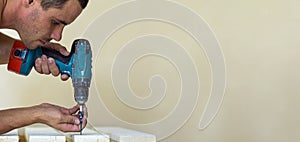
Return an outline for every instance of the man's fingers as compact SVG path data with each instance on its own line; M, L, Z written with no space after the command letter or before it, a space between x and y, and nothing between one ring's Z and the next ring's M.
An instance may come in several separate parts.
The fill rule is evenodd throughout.
M86 105L83 106L84 117L87 118L88 118L88 111Z
M61 74L61 80L65 81L68 80L69 76L66 74Z
M59 71L58 67L57 67L53 58L48 58L48 66L50 71L53 76L58 76L60 72Z
M70 54L69 53L65 47L57 43L47 43L49 44L45 45L45 47L56 50L57 51L66 56Z
M54 59L52 58L47 58L47 56L46 55L42 55L41 58L37 58L35 62L35 69L38 73L42 74L46 74L49 75L50 73L54 76L58 76L60 73L58 66L56 64ZM66 74L61 74L61 80L64 81L68 80L69 78L70 77Z
M86 127L87 123L87 119L84 117L82 121L82 129Z
M42 61L41 58L37 58L35 62L35 68L38 73L42 73L42 69L41 65Z
M46 56L44 55L42 55L41 58L37 58L35 62L35 68L37 72L43 74L48 74L46 75L50 74L49 68L48 65L48 60Z
M42 58L42 66L41 64L42 69L42 73L45 74L49 75L50 73L48 65L48 60L46 55L42 55L41 60Z
M79 118L75 116L71 115L65 115L63 118L62 123L72 124L79 125L80 123Z
M73 107L69 109L68 110L68 114L75 114L79 109L79 105L77 105Z
M69 53L65 47L61 48L59 48L58 51L62 54L66 56L70 55L69 54Z
M42 55L42 57L36 59L35 64L35 68L38 73L43 74L48 74L46 75L52 74L54 76L58 76L60 73L58 66L56 64L54 59L53 58L49 58L49 60L46 55ZM62 55L67 56L69 55L69 53L67 49L63 46L57 43L52 43L50 42L46 44L43 47L53 50L55 50L61 53ZM61 74L61 80L64 81L68 80L69 78L69 76L65 74Z

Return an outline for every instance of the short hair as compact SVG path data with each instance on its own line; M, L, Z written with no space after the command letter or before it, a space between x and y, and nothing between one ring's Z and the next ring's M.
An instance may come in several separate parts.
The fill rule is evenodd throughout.
M57 8L59 9L63 7L64 5L68 0L41 0L41 5L44 10L46 10L50 8ZM89 0L78 0L78 1L80 4L83 10L87 5Z

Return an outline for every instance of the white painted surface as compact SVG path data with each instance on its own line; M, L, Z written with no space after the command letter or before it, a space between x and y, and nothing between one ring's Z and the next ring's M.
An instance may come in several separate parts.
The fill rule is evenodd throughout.
M19 141L18 130L16 129L14 130L13 130L7 133L0 135L0 142L18 142Z
M156 142L156 138L155 135L150 134L133 130L117 127L96 127L96 131L97 130L104 133L108 134L111 138L112 141L123 142Z
M84 130L83 128L82 134L81 136L79 132L70 133L66 133L64 134L67 138L67 142L109 142L109 136L107 135L102 134L97 132L98 131L93 130L90 128L85 128Z
M54 129L50 127L39 126L37 127L26 127L25 132L25 134L27 142L65 142L66 140L65 136L60 133Z

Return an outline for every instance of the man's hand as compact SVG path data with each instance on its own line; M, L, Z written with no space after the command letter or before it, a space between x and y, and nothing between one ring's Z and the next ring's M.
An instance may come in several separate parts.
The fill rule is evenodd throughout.
M58 68L56 64L55 65L55 60L52 58L47 58L47 56L43 54L41 58L37 58L35 62L35 69L38 73L43 74L48 74L46 75L52 74L54 76L58 76L60 73ZM63 55L67 56L69 53L65 47L57 43L47 43L44 47L58 51ZM61 74L61 80L66 81L64 80L68 80L69 76L65 74Z
M36 114L40 117L38 117L38 122L42 123L59 130L65 132L71 132L80 131L80 124L78 116L75 114L77 113L79 109L79 105L74 106L74 107L69 109L54 105L45 103L37 106L36 107L38 111L36 112L41 114ZM84 114L82 128L83 128L86 126L87 122L86 120L87 116L87 109L84 105Z
M69 109L62 107L46 103L42 103L44 104L36 105L31 107L15 108L3 110L0 110L0 117L1 115L0 124L0 134L2 134L18 128L30 125L36 123L42 123L59 130L65 132L73 132L77 131L78 132L80 131L79 118L76 113L77 113L79 109L79 105L74 106L74 107ZM86 127L87 121L87 109L84 105L84 115L82 121L82 128Z

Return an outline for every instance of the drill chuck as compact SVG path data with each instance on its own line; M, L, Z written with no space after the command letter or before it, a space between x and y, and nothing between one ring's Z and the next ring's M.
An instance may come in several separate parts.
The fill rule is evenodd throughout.
M73 82L74 92L74 97L76 102L80 105L86 104L85 103L88 99L89 89L90 83L90 79L73 79L72 82Z

